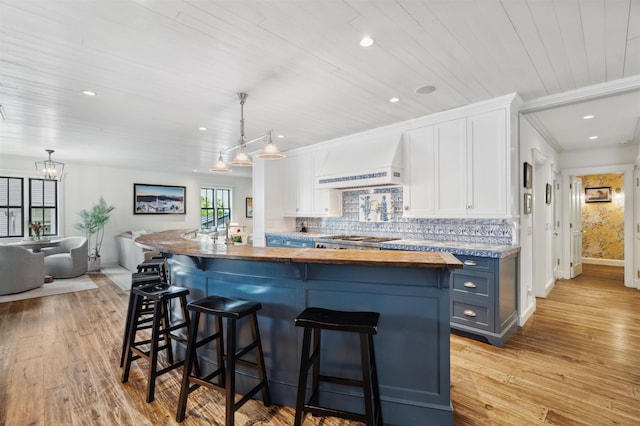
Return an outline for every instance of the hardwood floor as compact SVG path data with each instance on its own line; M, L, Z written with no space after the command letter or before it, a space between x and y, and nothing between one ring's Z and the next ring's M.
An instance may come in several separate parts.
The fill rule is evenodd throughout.
M537 299L537 313L501 348L456 335L451 335L451 389L456 425L524 425L547 424L576 425L640 425L640 291L624 288L619 269L586 265L584 275L575 280L558 282L547 299ZM128 384L120 384L119 351L128 295L102 275L93 274L99 289L0 304L0 425L173 425L179 389L180 369L158 379L155 402L144 403L146 372L134 363ZM218 392L201 389L190 396L185 425L223 425L223 400ZM236 416L236 425L292 425L293 409L289 407L265 407L251 400ZM308 418L304 425L344 426L358 424L337 419Z

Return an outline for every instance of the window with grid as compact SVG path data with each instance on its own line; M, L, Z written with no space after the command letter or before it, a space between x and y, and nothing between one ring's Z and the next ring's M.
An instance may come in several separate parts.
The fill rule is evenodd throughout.
M201 188L201 229L206 230L222 229L226 228L225 221L231 218L231 189Z
M58 182L55 180L35 179L31 178L29 181L29 223L39 222L45 226L42 236L57 235L58 225ZM30 229L30 235L33 235Z
M20 237L24 236L24 220L23 189L24 179L12 177L0 177L0 238L15 237Z

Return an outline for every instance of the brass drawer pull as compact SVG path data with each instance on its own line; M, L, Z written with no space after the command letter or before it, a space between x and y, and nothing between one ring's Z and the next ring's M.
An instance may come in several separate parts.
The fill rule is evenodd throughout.
M475 261L471 260L466 260L462 263L464 263L464 265L471 266L475 266L477 265Z
M463 311L464 315L471 317L476 317L476 313L472 310L465 310Z
M468 281L464 283L464 286L468 288L475 288L477 287L475 283L473 282Z

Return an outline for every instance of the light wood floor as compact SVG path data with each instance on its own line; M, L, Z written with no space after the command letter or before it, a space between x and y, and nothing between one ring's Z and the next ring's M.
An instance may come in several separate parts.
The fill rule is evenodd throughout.
M579 279L558 282L547 299L537 299L537 313L501 348L455 335L451 336L451 392L456 425L636 425L640 424L640 291L624 288L620 268L585 266L585 273ZM179 389L179 370L159 378L155 402L144 403L145 371L134 364L129 383L120 384L119 351L128 294L101 275L91 275L99 289L0 304L0 425L173 425ZM190 396L185 425L222 425L223 402L218 392L201 389ZM265 407L251 400L236 416L236 425L292 425L294 411L289 407ZM337 419L308 418L305 425L344 426L357 424Z

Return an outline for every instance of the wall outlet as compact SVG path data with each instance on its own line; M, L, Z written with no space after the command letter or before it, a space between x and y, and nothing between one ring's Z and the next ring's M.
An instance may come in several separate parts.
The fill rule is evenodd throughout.
M532 294L532 287L528 287L527 290L527 296L531 296Z

